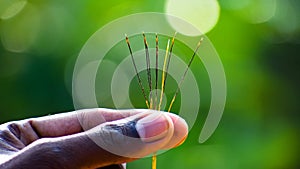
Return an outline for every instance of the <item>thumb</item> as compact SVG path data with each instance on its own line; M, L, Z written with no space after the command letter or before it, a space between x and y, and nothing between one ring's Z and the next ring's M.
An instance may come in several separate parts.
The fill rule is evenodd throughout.
M132 158L141 158L159 150L163 147L167 145L170 141L174 133L174 125L172 119L165 112L149 111L144 113L136 115L123 119L111 122L105 123L96 127L91 130L87 132L88 137L92 140L101 148L109 152L123 157Z

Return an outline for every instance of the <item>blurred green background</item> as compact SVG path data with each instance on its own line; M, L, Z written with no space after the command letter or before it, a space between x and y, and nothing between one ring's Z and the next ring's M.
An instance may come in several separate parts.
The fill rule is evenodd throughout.
M203 144L198 143L198 137L206 115L208 105L201 105L200 112L197 122L193 127L185 144L158 157L158 169L166 168L179 169L185 168L196 169L237 169L241 168L262 169L300 169L300 123L299 119L300 77L299 67L300 61L300 1L294 0L219 0L220 12L217 23L213 29L206 34L215 46L223 63L227 79L228 91L226 107L221 123L212 137ZM141 12L166 12L167 1L140 0L130 0L124 1L118 0L106 1L92 0L84 1L80 0L66 1L53 0L49 1L25 0L0 0L0 123L4 122L74 110L71 93L72 81L72 73L76 58L83 45L92 34L102 26L113 20L126 15ZM127 164L129 169L140 168L150 168L150 157ZM192 11L190 15L195 20L201 20L197 14L197 10ZM205 103L209 103L209 98L202 98ZM193 3L186 0L186 4Z

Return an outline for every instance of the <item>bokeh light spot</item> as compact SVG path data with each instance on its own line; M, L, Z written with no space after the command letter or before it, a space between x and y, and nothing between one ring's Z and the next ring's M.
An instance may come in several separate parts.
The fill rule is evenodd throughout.
M243 9L242 8L243 16L248 19L250 23L254 23L256 24L265 22L269 20L274 16L276 9L276 0L262 0L264 1L258 0L253 0L255 1L251 1L251 3Z
M3 6L0 9L0 18L6 20L4 19L9 19L13 17L19 13L24 8L27 3L27 1L25 0L19 0L17 1L0 1L0 6Z
M288 1L277 1L277 5L276 10L274 13L274 17L270 20L269 24L279 31L280 33L285 34L292 33L298 29L299 29L300 25L299 18L297 14L297 9Z
M192 36L196 36L201 34L202 33L204 34L210 31L216 24L218 20L220 12L220 8L218 2L215 0L189 0L185 1L177 0L169 0L166 2L165 11L166 13L183 19L190 23L198 29L200 30L200 32L196 30L187 30L182 27L180 23L176 22L173 20L168 19L169 22L174 29L179 32L185 35Z
M27 4L25 9L20 14L8 20L5 20L1 23L2 25L0 32L1 40L6 50L13 52L23 52L28 50L32 45L35 41L40 27L40 21L39 12L36 8L36 7L30 4Z

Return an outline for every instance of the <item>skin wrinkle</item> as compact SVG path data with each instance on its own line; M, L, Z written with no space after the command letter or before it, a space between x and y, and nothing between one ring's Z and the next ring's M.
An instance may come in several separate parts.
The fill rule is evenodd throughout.
M18 149L7 143L6 140L5 140L1 138L0 139L0 149L1 149L5 152L12 152L10 153L15 152L19 151L18 150Z
M8 125L7 126L7 127L9 130L10 131L19 139L20 139L20 133L19 126L17 124L13 123L12 123Z
M33 125L33 120L29 120L28 122L30 125L33 131L37 136L38 138L42 138L42 137L39 133L37 128Z
M28 122L26 122L20 125L21 134L20 135L20 140L25 144L23 145L28 145L36 140L40 138L38 135L31 126L31 124L29 120Z
M22 146L22 144L17 137L16 137L7 129L3 129L5 130L0 130L0 134L1 146L2 148L3 146L4 150L13 151L18 151L20 146L21 148Z

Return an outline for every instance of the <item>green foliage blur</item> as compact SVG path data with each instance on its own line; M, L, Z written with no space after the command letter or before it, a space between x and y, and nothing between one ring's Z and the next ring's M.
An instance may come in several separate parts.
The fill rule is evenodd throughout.
M213 136L203 144L198 143L198 137L204 122L209 105L209 98L202 98L205 104L201 106L199 115L196 123L193 127L186 142L181 146L158 156L158 169L170 168L175 169L270 169L300 169L300 118L300 89L300 3L296 0L277 0L276 13L271 19L260 23L253 23L248 16L257 11L261 11L260 6L253 4L249 10L243 6L246 1L230 0L219 0L221 11L218 23L207 35L214 45L219 54L224 66L227 79L228 92L226 107L222 120ZM114 0L110 1L88 0L58 1L60 0L45 1L29 0L24 2L0 0L0 118L0 123L32 117L41 116L74 110L72 99L72 73L76 58L82 47L89 37L102 26L113 20L126 15L141 12L164 12L165 1ZM151 158L145 158L128 164L128 169L151 168ZM8 6L15 2L19 3L13 8L20 11L5 11ZM270 7L266 3L265 8Z

